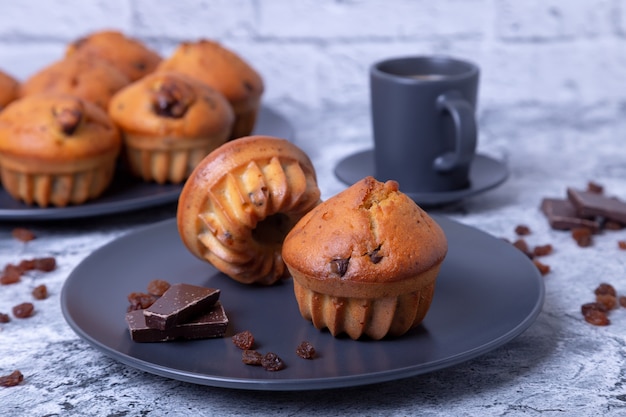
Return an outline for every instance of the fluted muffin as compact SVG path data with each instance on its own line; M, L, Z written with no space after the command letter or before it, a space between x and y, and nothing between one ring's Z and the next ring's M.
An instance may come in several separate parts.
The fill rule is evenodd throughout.
M7 73L0 70L0 111L10 103L18 97L19 83L17 80Z
M120 151L121 141L118 130L104 110L92 103L72 96L55 94L40 94L26 97L13 102L0 113L0 164L2 185L11 196L28 204L36 204L42 207L53 206L62 207L72 204L80 204L100 196L110 184L114 174L116 159Z
M173 70L185 73L202 81L222 93L231 104L235 113L235 123L231 137L236 138L246 136L252 133L260 106L261 97L264 90L263 80L255 69L236 53L216 42L203 39L193 42L183 42L176 48L171 56L163 60L158 67L158 70Z
M178 230L183 242L193 255L209 262L224 274L241 283L269 285L276 283L289 275L282 258L281 251L283 238L300 218L319 203L320 195L313 166L307 155L299 148L286 140L268 136L250 136L229 141L212 152L199 164L185 184L179 199L177 215Z
M103 30L91 33L69 44L66 50L66 56L82 54L91 59L102 59L114 66L128 77L130 81L135 81L154 71L163 58L155 51L151 49L139 40L128 36L116 30Z
M366 177L342 192L328 199L309 212L292 229L283 242L283 258L294 280L294 290L301 315L319 329L327 328L334 337L344 333L354 340L366 335L374 340L387 336L399 336L421 323L430 307L434 292L436 278L447 251L447 241L443 231L434 220L406 195L399 191L396 181L380 182L371 177Z
M78 55L75 55L59 60L43 68L24 81L20 89L20 97L42 93L57 93L73 95L92 102L106 110L110 100L115 93L130 83L128 77L106 61L100 59Z
M221 94L205 84L193 78L177 72L159 72L150 74L119 91L112 99L109 108L109 115L122 131L126 159L133 174L147 181L179 183L185 180L200 161L213 150L228 140L233 126L234 116L231 106Z

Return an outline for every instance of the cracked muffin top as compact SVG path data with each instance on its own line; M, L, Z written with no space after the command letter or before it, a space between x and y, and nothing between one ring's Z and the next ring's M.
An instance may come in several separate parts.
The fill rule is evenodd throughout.
M380 182L371 177L366 177L313 209L298 222L286 237L283 246L283 258L288 265L312 280L341 282L378 283L397 282L412 279L442 262L447 252L447 240L440 226L412 200L398 189L398 183L394 181Z

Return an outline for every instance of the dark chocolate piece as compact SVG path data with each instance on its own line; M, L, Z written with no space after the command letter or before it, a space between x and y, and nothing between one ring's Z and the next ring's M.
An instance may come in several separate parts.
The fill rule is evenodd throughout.
M134 342L162 342L180 339L199 339L223 337L226 331L229 321L221 303L218 300L207 313L201 315L186 323L175 326L166 330L162 330L151 328L146 325L145 318L141 310L137 310L127 313L126 318L131 338Z
M547 218L550 225L553 229L562 230L569 230L582 227L589 228L592 232L597 233L600 228L600 224L596 220L582 217L578 215L575 208L569 200L552 198L544 198L541 203L541 209Z
M588 216L601 216L608 220L612 220L622 223L626 223L626 202L613 197L608 197L602 194L568 188L567 193L568 198L575 208L578 215L583 217Z
M181 283L171 285L169 289L156 301L149 307L143 311L145 318L146 325L154 329L165 330L188 321L192 318L208 310L219 299L220 289L209 288Z

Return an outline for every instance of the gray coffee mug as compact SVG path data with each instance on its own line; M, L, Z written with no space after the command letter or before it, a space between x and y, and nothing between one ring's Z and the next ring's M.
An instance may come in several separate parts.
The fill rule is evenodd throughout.
M472 63L448 57L430 56L419 56L389 59L373 64L370 72L371 106L374 141L375 176L380 181L397 180L401 190L407 192L442 192L462 189L469 186L469 170L476 151L477 135L475 112L479 79L479 67Z

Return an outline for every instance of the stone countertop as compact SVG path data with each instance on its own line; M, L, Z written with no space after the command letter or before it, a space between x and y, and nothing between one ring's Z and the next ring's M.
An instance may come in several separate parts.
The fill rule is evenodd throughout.
M137 212L79 220L48 222L0 222L0 265L31 257L55 256L59 266L54 272L30 274L18 284L0 286L0 312L9 312L14 304L30 299L30 291L37 283L47 284L50 294L46 300L35 301L36 314L31 318L0 324L0 375L5 375L18 368L26 377L18 387L0 388L0 414L8 416L103 415L113 416L294 415L398 415L532 415L553 416L576 415L623 415L626 411L626 309L613 310L609 327L595 327L582 320L580 305L594 299L593 290L601 282L609 282L626 295L626 251L618 250L617 241L626 239L626 229L597 235L591 248L579 248L567 232L551 230L538 207L543 196L564 197L567 185L584 189L590 179L603 185L607 193L626 198L626 161L621 134L626 126L620 125L612 128L564 134L555 128L526 129L526 138L512 136L482 141L479 150L505 161L511 170L508 180L497 189L433 211L501 238L515 239L514 226L525 223L533 232L525 238L531 245L552 244L555 252L541 260L552 268L545 277L546 295L543 311L529 329L506 345L470 361L424 375L379 384L342 389L299 392L250 391L199 386L142 372L109 358L76 335L66 323L61 312L60 295L63 284L71 270L97 248L144 225L175 216L176 207L172 204ZM296 142L311 154L325 199L345 187L333 176L333 168L340 159L371 144L366 140L337 140L323 149L313 149L312 141L317 132L299 132ZM38 238L24 245L11 237L11 230L18 225L34 230Z

